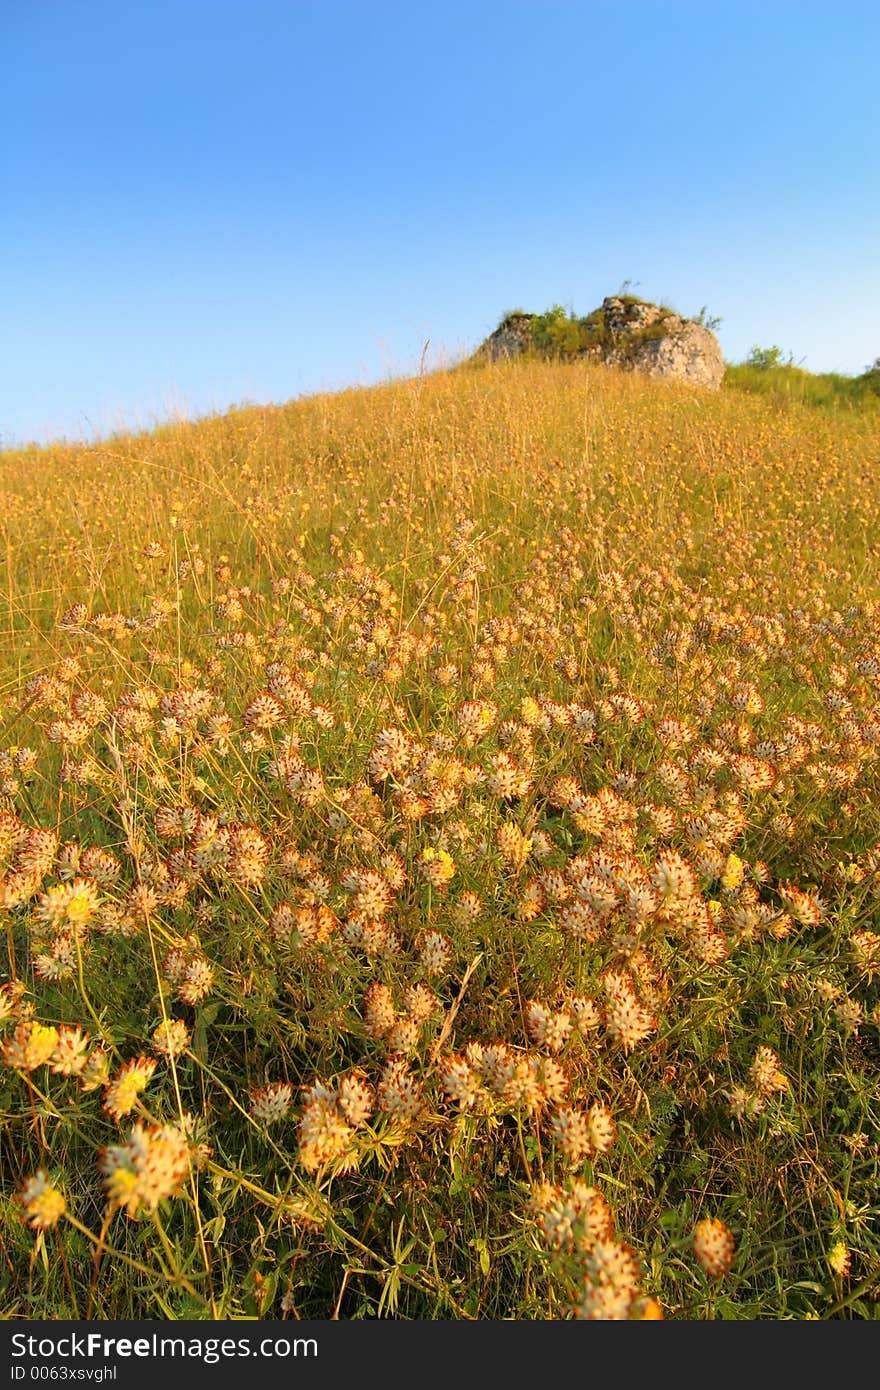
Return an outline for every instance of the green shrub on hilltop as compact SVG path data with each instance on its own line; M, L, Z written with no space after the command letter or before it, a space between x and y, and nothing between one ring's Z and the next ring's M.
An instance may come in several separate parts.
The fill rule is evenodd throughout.
M570 359L600 344L606 337L602 312L598 310L581 319L558 304L552 306L541 314L534 316L531 322L532 340L535 348L541 355L555 358Z
M766 371L785 366L793 365L793 354L789 353L787 361L783 360L783 351L777 344L767 348L763 348L756 345L751 350L745 361L745 365L759 370Z
M558 360L570 360L604 347L613 346L616 338L620 347L624 346L623 339L608 326L603 305L585 316L579 316L557 303L541 313L534 315L516 314L517 321L527 320L533 349L538 356ZM660 317L645 325L634 325L628 328L625 335L625 344L631 347L643 341L667 336L671 332L670 319L675 318L674 311L662 305ZM635 295L619 295L618 298L626 307L642 303ZM514 315L508 315L502 322L502 327L513 326Z
M795 364L792 352L785 358L779 345L764 348L755 345L742 363L728 364L724 380L725 388L744 390L766 396L780 403L792 402L814 406L855 408L875 404L880 392L880 358L858 378L839 373L813 373Z
M867 367L862 375L856 379L864 392L875 395L880 395L880 356L878 356L871 366Z

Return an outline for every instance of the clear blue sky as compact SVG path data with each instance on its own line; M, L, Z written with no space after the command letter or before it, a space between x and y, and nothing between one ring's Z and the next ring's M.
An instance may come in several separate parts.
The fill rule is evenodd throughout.
M198 415L245 401L273 401L416 370L423 344L453 359L479 342L506 309L564 303L584 314L630 279L637 293L694 314L704 304L724 319L718 334L728 360L740 360L754 344L778 344L811 369L858 373L880 353L880 132L877 76L880 6L857 0L832 5L804 0L578 0L363 0L0 0L2 211L0 218L0 434L5 442L77 437L148 425L174 411Z

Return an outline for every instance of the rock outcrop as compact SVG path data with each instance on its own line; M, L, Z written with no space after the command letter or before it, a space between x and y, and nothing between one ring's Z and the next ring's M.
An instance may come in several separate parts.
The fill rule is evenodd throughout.
M484 341L477 353L486 357L493 361L511 359L533 348L532 325L536 315L515 311L506 317L495 331Z
M653 377L670 378L713 389L719 388L726 369L717 339L707 327L660 306L628 296L606 297L599 309L582 319L558 318L560 332L554 336L547 317L517 311L508 315L478 350L477 356L495 361L516 357L527 352L572 358L582 358L626 370L638 371Z

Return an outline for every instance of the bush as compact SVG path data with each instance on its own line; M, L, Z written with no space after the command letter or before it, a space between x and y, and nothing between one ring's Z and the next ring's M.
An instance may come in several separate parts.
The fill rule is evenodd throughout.
M763 348L756 345L751 350L745 361L744 365L762 370L768 370L793 364L793 357L790 353L787 363L783 361L782 349L777 345L767 348Z
M856 379L857 382L863 390L875 395L880 395L880 355L875 360L873 364L866 368L864 373Z
M554 357L570 357L576 355L583 347L580 322L571 311L566 311L563 306L556 304L532 320L532 334L534 345L541 353Z

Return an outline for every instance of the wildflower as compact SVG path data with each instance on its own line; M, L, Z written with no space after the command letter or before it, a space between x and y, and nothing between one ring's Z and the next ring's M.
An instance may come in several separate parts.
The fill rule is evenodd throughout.
M91 879L76 877L72 881L52 886L40 898L35 911L37 920L56 930L63 926L68 925L79 931L88 924L94 916L100 904L100 895L96 884Z
M194 869L199 870L211 869L226 862L229 852L228 848L229 832L225 827L221 827L216 817L211 815L200 816L191 836L189 849L190 861Z
M47 738L50 742L62 744L69 748L78 746L88 741L93 729L87 720L74 718L55 720L48 727L46 733Z
M592 1155L593 1151L588 1117L585 1113L570 1106L561 1106L550 1116L550 1134L568 1160L572 1167L576 1167L586 1158Z
M472 1109L477 1102L480 1094L480 1078L463 1056L451 1056L444 1061L440 1074L442 1087L451 1100L462 1110Z
M530 1037L539 1046L543 1043L550 1014L544 1006L531 1000L526 1009L526 1026Z
M113 1081L107 1084L103 1105L116 1120L129 1113L135 1108L139 1096L149 1083L157 1064L155 1060L141 1056L122 1065Z
M294 1088L290 1083L278 1082L250 1092L250 1110L252 1115L259 1123L269 1124L287 1119L293 1104Z
M743 790L748 793L757 793L768 789L774 785L777 775L771 764L758 758L747 755L734 755L731 759L731 772Z
M674 718L667 718L658 722L656 726L656 732L659 739L667 749L678 749L693 741L696 736L696 731L690 726Z
M404 1122L411 1120L420 1112L423 1103L421 1089L416 1079L402 1058L394 1057L385 1065L377 1090L377 1100L380 1111L390 1118Z
M325 904L332 890L332 881L325 873L315 872L306 877L305 887L313 900L320 904ZM402 882L399 886L403 886Z
M389 987L382 983L374 981L368 987L364 996L364 1019L366 1030L372 1037L379 1038L390 1032L397 1020L397 1014Z
M186 1049L190 1041L190 1031L186 1024L181 1019L170 1019L161 1023L153 1032L151 1042L154 1051L167 1058L176 1057Z
M64 1196L58 1187L53 1184L43 1170L38 1170L36 1174L26 1180L19 1192L19 1200L24 1210L23 1218L34 1230L41 1231L54 1227L67 1210L67 1204Z
M50 1061L57 1049L59 1040L58 1030L51 1026L43 1025L33 1021L25 1020L17 1026L12 1036L4 1042L2 1050L3 1061L9 1068L30 1072Z
M337 1104L346 1121L355 1128L366 1124L372 1114L374 1102L372 1090L362 1076L354 1072L341 1077L337 1089Z
M80 1028L61 1025L58 1030L58 1040L51 1059L51 1069L53 1073L64 1076L80 1075L84 1069L88 1060L87 1051L89 1043L88 1035L83 1033Z
M297 1128L300 1161L308 1172L315 1172L332 1161L341 1159L349 1148L354 1135L354 1130L336 1105L336 1095L318 1082L306 1090L306 1099Z
M546 1103L562 1104L569 1089L569 1079L562 1066L551 1057L543 1056L532 1056L524 1062L518 1062L516 1069L516 1084L511 1089L511 1098L531 1111Z
M72 935L65 933L53 938L47 951L34 954L34 972L41 980L56 981L72 978L76 965L76 950Z
M574 936L589 941L596 940L600 919L593 907L587 901L577 901L565 907L559 918L559 922L562 929Z
M433 793L431 799L408 790L400 793L398 802L401 814L404 820L414 822L420 820L432 812L440 815L441 809L439 801L435 799Z
M659 805L649 802L644 802L639 809L640 813L658 838L668 839L675 833L676 825L676 813L671 807Z
M448 662L435 667L432 673L432 678L436 684L444 688L452 688L457 684L460 678L460 672L458 668L454 663Z
M529 1202L529 1207L547 1244L551 1249L572 1248L585 1252L592 1248L598 1240L611 1239L614 1231L614 1219L607 1201L598 1190L579 1181L569 1179L565 1188L547 1183L539 1184L533 1189Z
M439 1008L439 1000L432 990L422 981L407 987L404 996L404 1000L406 1007L413 1019L419 1022L427 1021Z
M0 987L0 1022L15 1016L21 1006L23 997L26 992L26 988L22 982L15 980Z
M290 943L297 925L297 915L296 910L291 903L284 901L273 910L269 918L269 927L275 942L286 944Z
M785 907L798 922L805 926L814 927L819 925L823 914L823 904L817 895L806 892L789 883L779 883L779 893Z
M342 931L342 937L349 945L360 947L370 956L385 954L391 955L400 950L400 943L395 933L384 923L375 921L354 913L348 918Z
M613 1145L617 1137L617 1130L610 1109L602 1103L596 1102L588 1110L588 1125L591 1147L595 1153L604 1153Z
M89 1092L107 1084L109 1080L109 1070L110 1060L109 1055L103 1047L97 1046L91 1051L79 1076L80 1083L84 1092Z
M559 808L570 807L576 798L582 795L581 787L577 779L571 776L557 776L550 787L547 798L550 805Z
M539 885L543 891L546 898L555 903L561 903L567 901L571 896L571 888L562 871L554 868L547 868L540 874Z
M750 1069L750 1076L757 1093L766 1098L775 1093L788 1089L789 1084L787 1079L780 1069L779 1059L775 1052L767 1046L763 1046L758 1049Z
M839 987L830 980L820 975L815 978L814 985L817 994L822 1001L832 1003L838 1000L841 994Z
M572 713L572 727L577 730L580 737L579 741L583 744L587 744L593 742L595 738L595 731L598 720L596 711L585 706L573 703L570 708Z
M536 1001L530 1001L526 1011L526 1026L530 1037L537 1046L545 1047L552 1053L559 1052L572 1031L572 1018L567 1012L551 1012Z
M612 1239L598 1239L586 1254L584 1261L584 1285L574 1307L574 1316L579 1319L600 1320L628 1320L641 1292L640 1283L641 1277L636 1253L626 1244Z
M183 1001L193 1005L197 1003L209 993L213 985L214 973L212 967L203 956L196 954L186 964L182 979L178 986L178 994Z
M450 854L444 850L437 850L429 846L422 850L417 862L422 874L431 885L442 890L455 874L455 864Z
M732 893L742 885L745 869L745 863L734 854L730 853L725 862L721 878L721 887Z
M516 901L515 910L518 920L525 922L534 920L542 911L546 905L547 895L543 885L538 879L531 879L524 885Z
M522 698L520 709L520 717L525 725L532 727L540 727L545 716L539 701L529 695Z
M486 785L491 794L503 800L509 800L526 796L533 783L532 777L505 752L501 751L493 755L486 781Z
M851 939L853 954L858 972L870 983L880 972L880 934L864 929L853 931Z
M275 696L267 691L256 696L247 706L242 717L244 726L250 730L268 731L284 721L285 715L284 706Z
M574 818L576 826L585 834L597 836L602 835L607 823L607 811L601 800L596 796L578 793L572 799L569 803L569 808Z
M553 853L554 845L550 835L545 831L539 829L532 832L532 853L536 859L543 860L547 858Z
M453 959L453 947L448 937L436 930L429 930L422 939L419 961L422 967L429 976L444 974Z
M864 1021L863 1008L860 1001L846 997L835 1006L834 1013L844 1033L851 1034L857 1033L860 1024Z
M604 1010L604 1023L606 1031L611 1039L619 1042L627 1054L657 1029L656 1020L639 1001L633 988L626 976L608 972L603 979L607 1000Z
M84 603L78 602L66 609L59 620L59 626L62 630L75 631L81 629L88 619L88 609Z
M105 886L113 883L118 879L121 869L118 859L110 852L99 847L89 847L84 849L80 857L80 867L83 873L96 884Z
M764 709L764 701L753 682L746 682L741 684L732 691L730 697L730 704L736 709L754 715L762 713Z
M374 870L363 870L357 877L356 888L353 904L354 911L379 922L385 915L394 900L393 890L384 875Z
M696 894L697 887L693 870L686 860L675 850L666 850L656 860L651 877L651 882L659 895L662 903L666 906Z
M511 822L507 822L498 827L495 837L498 848L505 862L512 870L517 871L524 865L531 851L532 845L531 838L525 835L517 825Z
M387 1035L387 1043L389 1050L393 1053L404 1055L413 1053L416 1049L418 1044L420 1031L418 1021L408 1016L403 1016L397 1020Z
M600 1028L601 1018L600 1011L592 999L580 996L568 998L568 1005L575 1029L583 1038Z
M108 704L100 694L88 689L81 689L74 694L71 700L71 708L74 715L85 722L92 728L97 727L107 721L110 712Z
M657 765L655 772L662 785L667 791L674 801L680 804L686 799L689 789L689 779L686 769L673 760L667 759Z
M148 882L142 882L134 885L126 896L125 905L130 919L136 924L147 924L153 916L158 906L158 894Z
M328 941L339 924L337 917L324 903L317 906L305 906L298 909L295 914L296 939L294 944L302 949Z
M307 689L296 678L290 668L283 663L273 662L266 669L268 680L268 694L295 715L303 717L309 714L311 706L311 700Z
M246 886L259 885L263 880L270 851L269 842L251 825L237 825L230 828L227 842L228 854L227 867L230 875Z
M457 721L465 743L470 746L490 731L497 720L498 710L496 705L488 701L467 701L458 708Z
M376 783L390 778L399 778L406 772L413 756L413 746L409 736L402 730L391 726L380 730L368 760L369 778Z
M475 921L483 910L483 903L481 898L471 890L463 891L453 905L452 909L455 917L462 925Z
M844 1241L836 1241L829 1251L827 1258L828 1265L833 1274L840 1278L846 1278L850 1272L851 1262L851 1253Z
M693 1234L694 1250L698 1261L707 1274L713 1278L726 1274L732 1266L735 1250L734 1238L728 1227L717 1218L706 1218L696 1224Z
M127 1144L106 1147L101 1154L100 1167L105 1176L105 1184L111 1204L126 1210L133 1217L142 1204L150 1210L155 1210L163 1199L175 1194L190 1172L190 1148L185 1127L178 1125L145 1126L137 1122L131 1130Z

